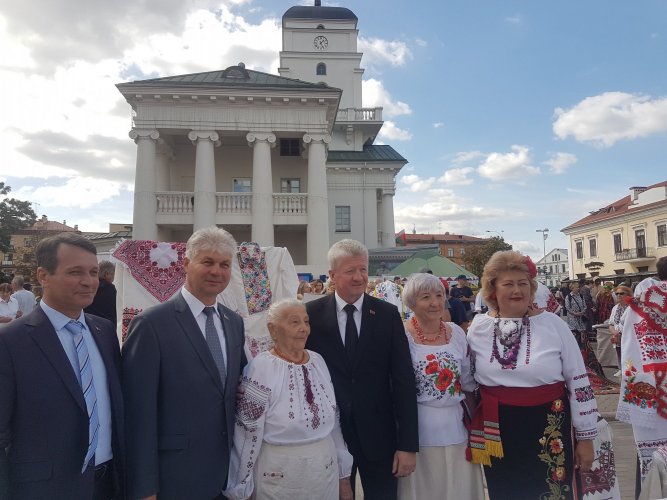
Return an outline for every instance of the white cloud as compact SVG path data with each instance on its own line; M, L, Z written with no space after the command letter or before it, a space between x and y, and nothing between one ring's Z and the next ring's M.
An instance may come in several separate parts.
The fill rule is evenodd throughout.
M468 152L459 152L455 154L452 160L452 164L458 165L466 163L480 158L485 156L483 152L477 151L470 151Z
M379 138L384 139L391 141L407 141L412 138L412 134L408 131L400 128L392 121L384 121L384 124L378 135Z
M397 41L391 41L378 38L367 38L359 36L358 41L358 45L359 51L364 53L364 63L369 66L377 64L388 63L394 66L404 66L408 59L412 59L412 53L405 42Z
M444 123L442 122L436 122L432 124L435 129L444 127Z
M592 144L598 147L609 147L621 140L634 139L660 133L667 133L667 98L654 98L644 95L638 95L621 92L607 92L596 96L588 97L569 109L556 108L553 130L557 138L564 139L571 136L579 142Z
M408 104L401 101L393 101L390 94L384 87L383 82L375 79L362 80L362 85L363 107L383 107L383 117L393 117L412 114L412 110Z
M468 176L475 170L471 167L465 167L461 168L455 168L447 170L444 173L437 181L447 185L469 185L473 183L473 179Z
M425 47L429 44L428 43L426 40L419 38L415 38L415 43L420 47Z
M432 177L425 179L420 178L418 175L412 174L403 176L399 181L406 186L412 192L422 192L427 190L431 188L435 182L437 178Z
M512 152L506 153L499 153L495 152L488 155L484 161L477 169L478 173L482 176L497 181L501 180L520 179L540 173L540 169L531 165L530 151L528 147L517 145L512 145Z
M121 184L107 181L101 183L99 179L88 177L78 177L69 179L63 185L23 186L15 194L22 199L27 199L44 207L67 207L85 209L95 206L104 201L119 195L121 191Z
M550 167L550 172L556 174L561 174L565 173L568 169L578 161L577 157L573 154L560 152L552 153L550 159L543 163Z
M531 254L532 257L538 254L540 258L542 257L543 247L533 242L524 240L515 240L515 241L508 242L513 246L513 250L515 250L525 254ZM541 236L538 237L541 238Z
M513 15L515 16L509 16L505 18L505 21L511 24L513 24L518 25L522 23L522 19L521 16L517 15Z

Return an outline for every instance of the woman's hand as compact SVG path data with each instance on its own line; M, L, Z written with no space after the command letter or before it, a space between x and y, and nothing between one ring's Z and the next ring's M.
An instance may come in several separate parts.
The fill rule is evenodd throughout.
M594 457L593 440L582 440L577 443L575 450L575 467L581 471L586 472L590 471L593 463Z
M392 473L395 477L405 477L414 472L416 465L416 453L397 450L395 453L393 462Z
M339 500L353 500L354 496L351 486L350 477L340 479L339 484Z

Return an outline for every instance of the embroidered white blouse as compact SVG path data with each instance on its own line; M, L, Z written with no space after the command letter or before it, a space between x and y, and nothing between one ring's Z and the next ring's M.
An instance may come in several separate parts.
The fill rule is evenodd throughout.
M415 375L418 409L418 425L420 446L426 447L455 445L468 442L468 434L463 424L463 409L460 403L465 397L463 391L473 391L477 385L472 376L467 340L464 331L454 323L448 323L452 330L452 335L447 345L425 345L416 343L410 333L406 331Z
M330 374L322 357L318 354L308 350L310 360L302 366L288 362L266 351L259 354L246 366L240 385L244 392L237 404L235 428L228 483L225 496L232 499L248 499L254 490L253 473L263 440L272 445L301 445L311 443L331 435L337 451L340 478L349 477L352 465L352 458L345 445L340 428L338 410Z
M469 329L467 338L473 355L473 372L475 380L482 386L533 387L564 381L569 395L572 422L576 432L577 439L593 439L597 434L597 420L598 412L596 400L587 375L582 355L575 339L565 322L554 314L545 311L529 318L530 324L530 345L525 331L522 336L517 358L516 369L504 369L492 354L492 346L494 338L494 318L487 314L475 316ZM498 343L499 352L502 356L503 346ZM527 349L530 353L527 360Z

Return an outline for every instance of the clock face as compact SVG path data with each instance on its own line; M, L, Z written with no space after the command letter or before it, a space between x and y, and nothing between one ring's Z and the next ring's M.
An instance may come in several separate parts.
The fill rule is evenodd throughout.
M320 35L314 38L314 46L316 50L326 50L328 46L328 41L326 37Z

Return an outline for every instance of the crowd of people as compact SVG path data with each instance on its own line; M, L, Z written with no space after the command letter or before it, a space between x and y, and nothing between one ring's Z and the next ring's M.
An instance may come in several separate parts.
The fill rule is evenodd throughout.
M195 232L185 245L185 285L170 299L135 316L121 350L116 336L113 266L98 263L94 246L78 234L66 233L41 240L36 255L42 299L21 312L25 293L14 297L4 284L0 286L1 317L12 317L0 331L0 499L267 499L353 499L358 476L366 500L479 499L493 499L577 499L587 492L605 492L615 499L613 461L602 463L598 436L600 420L593 388L587 321L608 321L624 366L624 395L636 436L667 439L666 411L655 387L662 387L667 356L656 356L638 372L647 355L642 336L658 330L648 348L664 338L665 312L655 305L656 296L667 297L667 258L658 262L659 285L649 286L634 303L623 300L632 291L624 286L587 293L574 282L558 301L541 290L533 261L516 251L496 252L486 264L477 296L462 274L454 288L425 269L407 279L368 281L368 250L356 240L339 240L328 251L329 278L300 283L296 297L275 301L269 308L266 325L273 345L250 360L244 347L244 319L217 300L230 283L237 244L228 232L214 227ZM639 380L655 392L636 394ZM641 461L643 478L651 460Z

